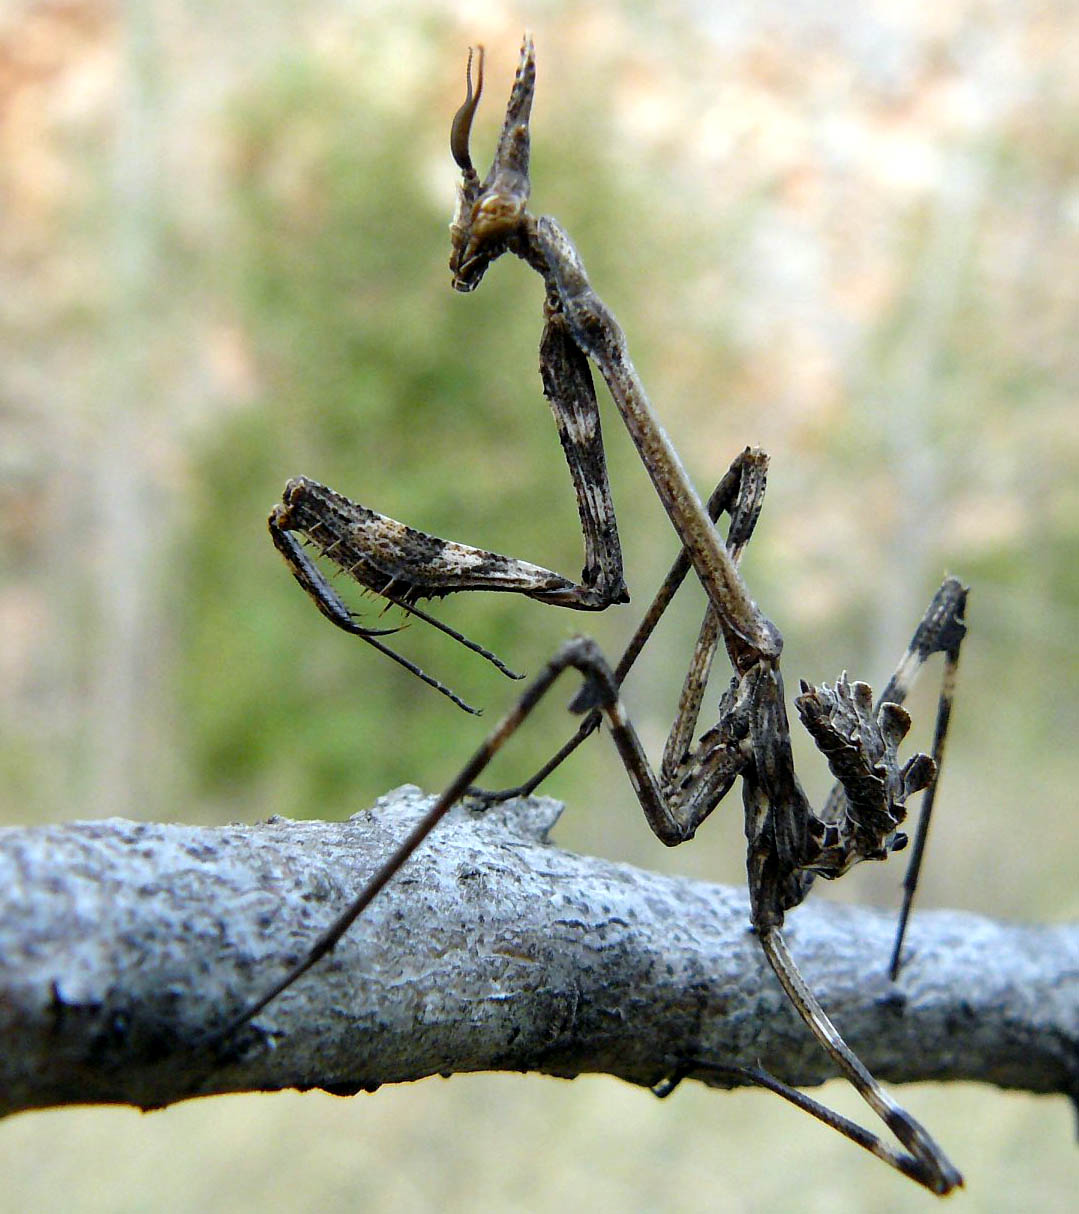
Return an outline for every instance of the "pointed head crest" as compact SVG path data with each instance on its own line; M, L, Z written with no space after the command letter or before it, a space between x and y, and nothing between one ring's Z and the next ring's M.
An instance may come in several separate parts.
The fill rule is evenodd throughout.
M469 143L472 123L482 93L484 56L483 48L478 46L476 86L473 90L472 70L473 52L470 48L466 74L466 97L453 119L450 136L451 153L462 173L456 213L451 226L451 250L450 267L455 288L462 291L475 290L489 264L504 252L525 220L530 189L529 166L530 143L529 120L535 84L535 54L531 37L525 34L520 60L492 167L481 184L472 162Z

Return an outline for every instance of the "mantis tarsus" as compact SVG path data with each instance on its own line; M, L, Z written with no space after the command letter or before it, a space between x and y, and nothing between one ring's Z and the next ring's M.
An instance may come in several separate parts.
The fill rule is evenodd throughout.
M293 478L270 517L270 533L297 580L331 622L378 647L466 709L454 692L387 648L382 631L361 626L306 551L306 544L375 593L440 627L509 673L494 655L418 610L417 600L468 590L512 592L579 610L599 610L628 599L604 456L591 366L602 375L681 543L681 553L618 666L612 669L594 642L580 637L563 645L356 900L330 926L303 961L225 1028L227 1038L328 953L452 805L468 793L488 762L567 667L577 669L585 679L572 707L584 717L575 737L520 791L530 790L605 718L652 831L668 846L687 840L741 776L753 923L764 953L794 1006L838 1067L898 1138L902 1151L766 1074L688 1058L656 1091L665 1094L685 1075L701 1074L759 1083L812 1113L935 1193L946 1194L963 1180L922 1126L885 1093L833 1026L791 959L781 932L785 912L802 902L817 875L833 880L861 860L885 858L908 842L900 831L909 795L926 790L891 968L895 977L945 741L964 622L966 589L951 577L940 586L889 684L875 705L869 687L841 676L834 686L802 684L794 704L838 782L822 810L813 811L795 775L780 663L782 636L751 598L737 564L755 526L764 493L767 456L748 448L737 457L706 505L701 502L642 388L618 324L594 291L575 247L556 220L529 214L529 118L535 82L535 49L526 35L494 163L481 182L468 150L472 120L482 91L482 49L474 89L470 51L466 98L451 128L451 151L463 175L451 233L453 286L470 293L501 254L515 253L542 276L546 292L539 365L576 491L585 543L585 565L579 583L533 564L433 537L378 514L306 478ZM619 687L670 599L692 568L709 600L658 775L653 772L619 698ZM945 667L932 757L920 753L901 764L897 752L911 721L901 705L920 666L935 652L944 654ZM720 702L718 723L693 741L713 655L722 641L734 674ZM725 540L714 524L725 513L730 521Z

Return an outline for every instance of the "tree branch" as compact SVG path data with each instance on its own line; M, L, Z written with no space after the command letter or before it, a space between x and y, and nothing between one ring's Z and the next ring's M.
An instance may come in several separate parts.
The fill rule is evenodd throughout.
M545 797L516 801L481 814L459 807L323 963L268 1007L222 1059L204 1041L302 954L416 819L428 799L407 785L345 823L272 821L259 825L206 828L113 820L0 831L0 1094L0 1113L67 1103L118 1102L153 1108L196 1094L301 1087L347 1092L439 1073L503 1069L571 1076L590 1070L649 1085L687 1058L766 1069L793 1085L814 1084L831 1076L830 1063L790 1008L749 930L745 892L668 877L559 850L545 840L562 807ZM874 1073L892 1081L974 1079L1035 1092L1079 1092L1079 925L1022 928L952 911L916 914L906 968L894 986L884 976L894 917L813 900L789 918L787 934L799 964L851 1045Z

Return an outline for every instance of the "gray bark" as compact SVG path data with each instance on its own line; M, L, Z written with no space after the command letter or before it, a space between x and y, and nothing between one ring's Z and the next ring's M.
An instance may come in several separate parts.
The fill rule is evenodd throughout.
M545 840L562 806L544 797L518 801L480 814L459 806L326 959L265 1010L224 1057L205 1047L206 1038L283 973L358 889L428 802L418 790L406 786L344 823L273 820L257 826L198 827L111 820L0 831L0 1113L67 1103L116 1102L154 1108L196 1094L300 1087L348 1092L440 1073L504 1069L572 1076L590 1070L650 1085L685 1058L764 1068L793 1085L815 1084L834 1074L829 1061L790 1008L751 935L745 891L659 875L561 850ZM875 1074L891 1081L974 1079L1035 1092L1079 1092L1079 925L1025 927L952 912L916 912L904 972L893 986L884 973L895 920L888 914L811 900L788 919L786 934L797 961L843 1034Z

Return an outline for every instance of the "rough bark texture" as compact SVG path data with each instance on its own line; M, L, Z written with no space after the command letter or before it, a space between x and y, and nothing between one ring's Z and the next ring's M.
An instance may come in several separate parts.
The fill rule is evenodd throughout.
M830 1064L788 1005L749 931L746 893L566 853L545 840L562 807L544 797L518 801L482 814L459 807L325 960L266 1010L223 1060L199 1044L299 957L428 803L419 790L405 786L345 823L272 821L259 825L206 828L112 820L0 831L0 1113L69 1103L118 1102L152 1108L197 1094L296 1087L347 1092L439 1073L497 1069L534 1070L562 1076L599 1071L652 1084L684 1057L765 1068L792 1084L814 1084L832 1075ZM1022 927L951 912L916 913L905 970L895 986L883 974L894 925L892 916L813 900L790 917L786 934L797 960L850 1044L878 1076L893 1081L974 1079L1037 1092L1079 1092L1079 926Z

